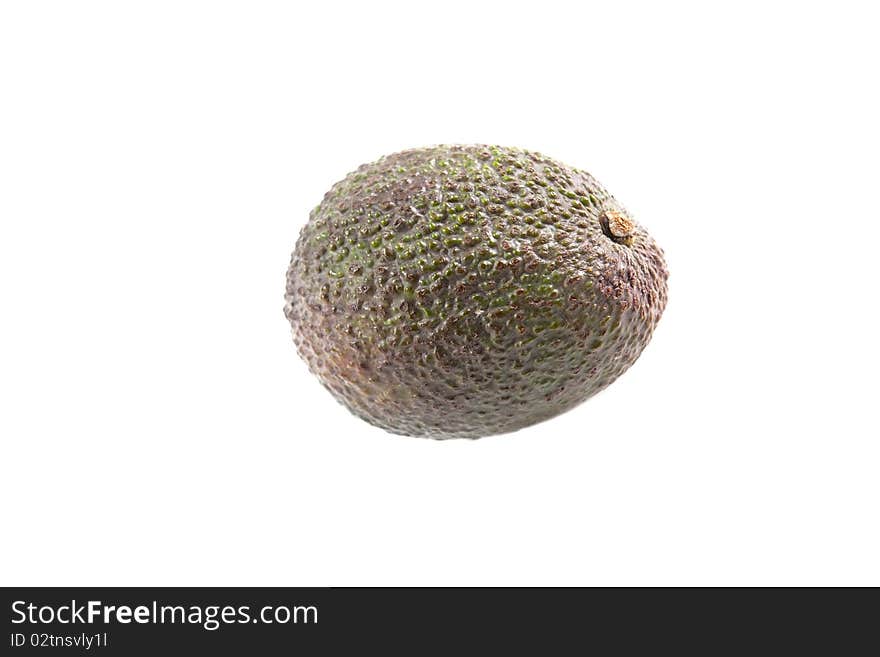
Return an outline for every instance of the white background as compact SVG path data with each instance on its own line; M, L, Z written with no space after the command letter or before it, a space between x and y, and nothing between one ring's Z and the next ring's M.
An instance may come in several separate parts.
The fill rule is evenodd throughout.
M880 585L877 270L880 162L877 17L856 3L657 3L447 3L5 2L0 9L0 477L2 584L175 585L661 585ZM330 185L361 163L403 148L441 143L497 143L535 149L591 172L619 198L665 249L671 273L669 307L639 363L605 392L564 416L512 435L448 443L391 436L349 415L311 376L295 351L282 310L285 269L299 230Z

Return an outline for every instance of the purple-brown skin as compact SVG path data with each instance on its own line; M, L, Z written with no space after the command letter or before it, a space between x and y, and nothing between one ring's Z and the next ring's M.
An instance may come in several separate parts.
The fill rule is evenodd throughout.
M667 301L667 271L662 251L648 234L592 176L536 153L513 148L476 145L415 149L391 155L361 167L331 188L302 230L288 269L285 310L299 352L319 380L354 414L393 433L434 438L474 438L513 431L556 416L604 389L632 365L649 341Z

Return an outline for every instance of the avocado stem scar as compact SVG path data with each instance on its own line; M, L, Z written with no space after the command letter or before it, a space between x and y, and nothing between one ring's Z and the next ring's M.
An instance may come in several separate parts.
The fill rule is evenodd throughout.
M600 217L600 223L604 234L617 243L629 244L635 227L633 221L621 212L614 210L610 210L602 213Z

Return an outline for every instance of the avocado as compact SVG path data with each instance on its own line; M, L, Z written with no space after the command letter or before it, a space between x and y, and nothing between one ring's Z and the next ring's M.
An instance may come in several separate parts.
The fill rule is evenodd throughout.
M325 387L357 416L392 433L440 439L475 438L517 430L567 411L608 386L633 364L650 339L667 301L667 271L662 250L632 217L591 175L535 152L514 148L478 145L440 146L398 152L360 167L330 189L302 229L288 268L284 310L300 355Z

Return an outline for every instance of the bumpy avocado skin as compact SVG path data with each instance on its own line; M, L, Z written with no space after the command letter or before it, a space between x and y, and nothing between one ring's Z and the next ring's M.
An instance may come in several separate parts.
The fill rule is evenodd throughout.
M356 415L393 433L434 438L474 438L513 431L561 414L603 389L630 367L648 343L667 301L667 272L662 250L591 175L534 152L513 148L475 145L434 147L404 151L362 166L332 187L300 233L287 275L285 314L291 324L298 351L321 382Z

